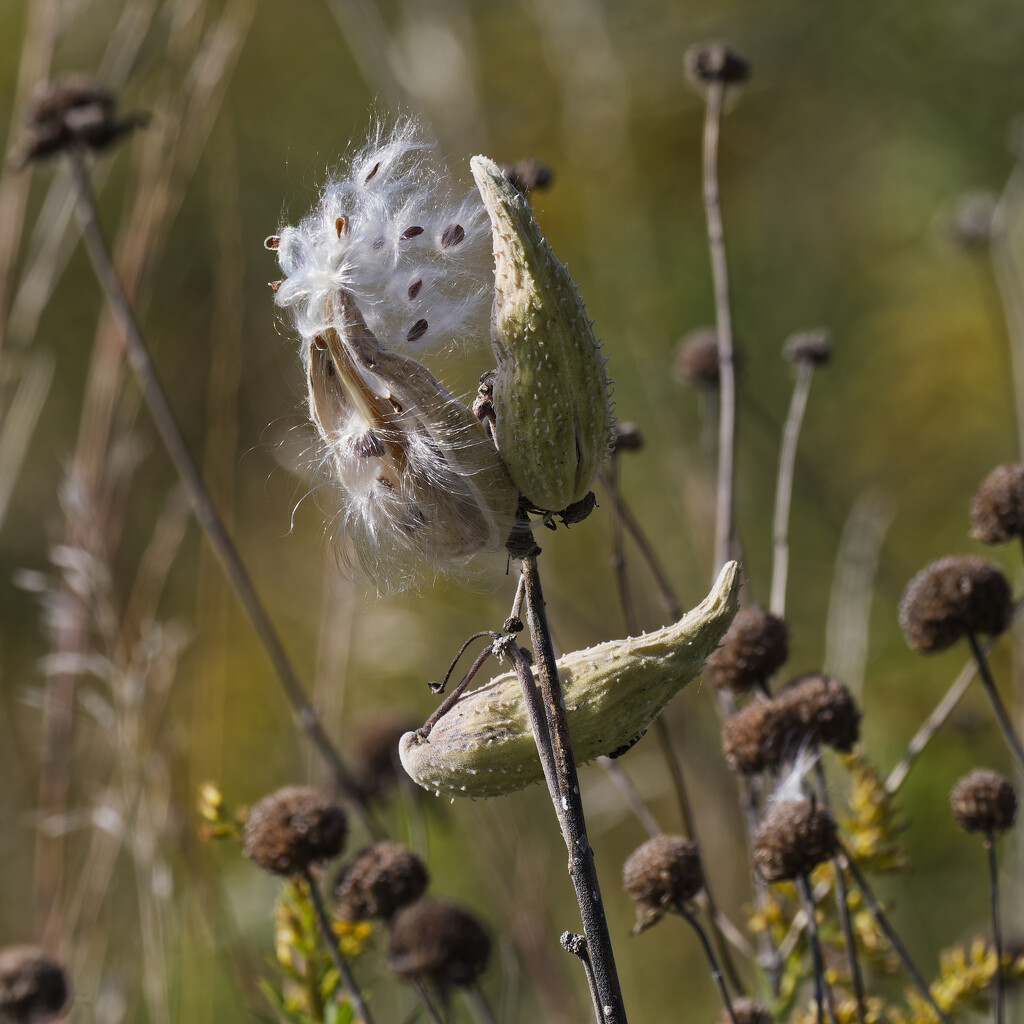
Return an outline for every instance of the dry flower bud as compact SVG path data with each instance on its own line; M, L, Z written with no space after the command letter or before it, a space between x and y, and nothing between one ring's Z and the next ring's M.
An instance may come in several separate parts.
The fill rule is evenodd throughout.
M818 367L827 364L831 358L832 343L831 334L826 330L821 328L814 330L798 333L789 337L784 344L783 349L784 358L793 363L808 363Z
M25 945L0 948L0 1020L20 1024L51 1019L61 1014L68 1000L69 991L65 971L60 962L38 947Z
M707 679L716 687L738 693L763 685L788 658L788 630L783 620L758 605L740 609L720 648L708 658Z
M518 191L527 193L534 189L541 190L547 189L552 184L554 177L552 170L546 165L535 158L524 158L513 163L500 165L503 174Z
M399 843L387 840L376 843L360 851L340 872L335 887L339 917L350 922L374 918L390 919L397 911L419 899L427 887L428 877L426 868L419 856Z
M490 940L485 930L473 916L452 903L435 899L425 899L402 910L392 922L387 954L388 967L401 976L429 980L443 990L452 985L466 985L472 983L486 968L490 950Z
M753 842L755 864L762 878L768 882L791 880L808 874L813 867L832 856L836 848L836 826L831 814L826 810L805 799L780 801L772 805L755 834Z
M1005 778L992 770L976 769L958 781L951 793L950 802L955 819L964 830L970 833L980 832L993 833L1005 831L1012 827L1016 818L1017 798L1014 786Z
M361 723L351 738L351 770L360 792L366 798L380 795L392 788L397 778L399 763L398 745L402 735L415 727L416 723L406 713L387 713Z
M761 1004L748 997L740 997L732 999L732 1007L735 1020L735 1024L773 1024L772 1014ZM733 1019L724 1008L718 1017L717 1024L733 1024Z
M563 656L557 664L578 764L627 747L641 736L675 693L699 674L705 657L718 643L735 614L740 572L736 562L727 563L705 601L673 625L640 637L613 641ZM422 787L452 796L489 797L515 791L544 778L515 673L508 673L463 696L424 739L418 732L403 736L400 748L402 762L408 774Z
M720 365L717 332L713 327L701 327L693 330L681 338L677 345L673 369L675 378L680 383L712 390L718 388L720 383Z
M648 840L630 854L623 867L623 882L625 890L634 901L641 913L651 912L672 904L685 902L695 897L703 887L703 875L698 847L691 839L680 836L662 834Z
M775 696L775 703L791 708L803 726L802 742L826 745L842 752L849 752L858 739L861 715L848 688L839 679L820 673L810 673L793 681Z
M924 653L937 652L949 647L966 633L996 635L1008 626L1012 608L1010 588L1006 578L996 566L981 559L967 556L947 556L928 565L909 582L901 600L899 614L900 625L910 646Z
M614 423L612 433L612 450L617 453L625 451L638 451L644 447L644 438L638 427L632 422Z
M243 854L265 871L279 875L300 874L313 863L334 857L342 850L347 832L347 819L344 811L325 796L308 787L293 786L280 789L262 799L252 808L244 830Z
M792 759L798 753L805 730L799 715L791 705L773 700L754 699L728 718L723 725L721 734L723 753L729 769L738 775L753 775Z
M611 417L606 361L574 283L543 237L526 199L516 190L493 161L479 155L471 160L471 168L492 223L492 242L495 260L495 290L491 321L491 339L497 365L494 387L495 440L512 478L528 500L538 509L560 511L586 495L610 449Z
M726 84L735 84L747 81L750 76L750 63L721 43L705 43L692 46L686 51L684 60L687 77L695 84L704 85L715 82Z
M997 466L981 483L972 501L970 509L971 536L988 544L999 544L1008 542L1015 537L1024 536L1024 464L1016 463Z

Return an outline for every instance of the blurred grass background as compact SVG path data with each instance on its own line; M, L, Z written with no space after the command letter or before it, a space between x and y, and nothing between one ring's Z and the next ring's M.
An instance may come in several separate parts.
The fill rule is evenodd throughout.
M684 84L682 53L696 41L726 39L754 65L723 126L722 193L737 337L742 350L738 515L750 599L767 600L774 477L792 370L778 354L788 333L821 324L834 332L834 363L815 378L796 471L789 604L791 675L822 666L832 574L845 521L864 494L877 496L891 517L879 565L863 693L867 752L886 771L962 662L954 653L923 661L906 650L894 617L903 583L928 560L950 551L983 553L966 535L968 500L993 465L1018 458L1006 333L987 258L952 247L936 227L942 210L965 189L1000 189L1011 169L1010 124L1024 106L1024 8L1014 2L825 5L807 2L512 2L301 0L285 5L193 0L34 0L0 5L0 136L17 135L15 100L27 53L56 73L83 71L117 88L123 109L152 111L152 127L97 163L102 219L133 268L141 321L192 449L202 460L257 585L341 747L372 712L400 707L425 718L433 702L426 688L467 634L505 619L510 581L484 594L449 585L376 603L336 578L315 501L298 502L308 483L288 469L305 435L299 362L265 284L278 274L262 238L307 212L325 175L378 112L411 111L428 121L455 169L481 151L502 162L533 154L555 169L554 187L533 197L544 232L579 284L609 355L618 418L638 424L648 446L622 462L622 487L688 606L702 597L710 574L712 513L697 394L677 386L670 371L677 338L714 318L700 192L701 99ZM0 941L36 939L54 919L80 979L73 1020L243 1020L260 1001L251 977L270 949L272 887L234 852L200 845L193 806L198 783L214 777L232 802L250 802L277 785L316 775L265 662L190 522L159 600L159 620L180 625L189 639L156 701L146 685L116 700L88 674L79 683L67 810L54 818L37 809L43 763L43 657L55 649L36 600L14 583L20 570L48 571L50 548L67 540L65 475L80 442L79 420L102 304L75 233L53 216L62 180L48 167L24 174L24 228L6 233L4 402L31 360L49 353L54 371L0 534ZM577 917L547 796L538 789L494 803L426 804L433 890L475 906L499 939L487 987L510 1019L585 1019L581 979L555 940ZM1008 770L983 704L972 695L904 787L912 872L898 881L897 920L929 971L939 948L985 925L981 852L953 830L945 796L953 781L976 763ZM583 775L628 1008L640 1020L711 1019L716 1001L693 937L676 920L629 941L632 911L618 887L621 859L645 836L597 768ZM129 380L119 378L105 459L133 444L138 454L99 525L115 608L124 603L175 479ZM690 772L712 878L732 914L749 898L733 786L722 765L709 695L696 684L667 712ZM555 639L566 650L623 633L610 562L608 515L600 512L582 527L541 538ZM649 741L622 761L665 828L679 828L664 771ZM535 915L541 945L533 963L514 951L508 915ZM630 568L647 627L662 621L637 559ZM59 848L56 920L37 864ZM987 551L1021 583L1018 551ZM109 841L110 873L97 872L97 834ZM89 707L89 696L116 709L111 721ZM1003 644L995 662L1001 680L1012 669Z

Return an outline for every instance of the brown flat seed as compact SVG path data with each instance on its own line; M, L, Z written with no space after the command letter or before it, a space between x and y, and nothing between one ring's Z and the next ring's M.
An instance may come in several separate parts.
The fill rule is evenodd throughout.
M272 235L266 238L264 242L264 247L268 250L276 250L279 248L280 240L280 236Z
M415 299L419 293L423 285L423 281L421 277L410 285L408 289L408 295L409 299Z
M416 225L408 227L402 234L401 239L410 239L423 233L424 230L421 226Z
M336 369L333 360L329 360L326 366L326 370L327 376L333 378L336 374Z
M441 239L441 246L446 248L457 245L465 238L465 232L462 226L457 223L446 228L443 233Z
M364 184L367 184L376 174L378 170L380 165L378 161L369 172L364 180Z
M384 248L385 244L385 239L381 237L375 240L372 245L373 250L378 251Z
M389 491L394 491L395 487L394 483L385 475L381 475L376 478L378 483L379 483Z
M268 282L268 286L269 286L273 293L276 293L283 281L279 279L279 280Z
M411 327L407 334L407 341L412 342L416 341L422 337L428 330L428 321L421 318Z
M399 403L396 399L389 395L387 400L388 400L394 410L396 414L401 414L404 410L403 406Z
M316 336L314 339L314 344L316 348L322 351L327 349L327 344L325 339L321 336Z
M345 227L346 223L345 219L342 217L337 217L335 225L336 229L337 237L340 238Z
M384 455L385 451L383 443L379 437L370 430L352 443L356 454L363 458L380 457Z

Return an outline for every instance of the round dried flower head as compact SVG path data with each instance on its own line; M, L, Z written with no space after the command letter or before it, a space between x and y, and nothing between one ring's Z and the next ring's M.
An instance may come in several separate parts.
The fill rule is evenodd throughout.
M544 190L550 187L554 179L554 175L550 167L535 158L524 158L513 163L501 165L501 170L504 175L518 191L527 193L533 190Z
M790 704L773 700L754 699L728 718L722 728L722 748L728 767L735 773L741 775L753 775L792 759L798 752L805 729L797 712Z
M351 738L351 762L354 779L361 794L367 798L379 796L392 789L398 778L399 762L399 741L404 734L417 728L419 723L403 713L385 713L361 723Z
M736 1024L772 1024L772 1017L770 1012L761 1004L748 997L740 997L732 1000L732 1006ZM732 1024L733 1018L729 1016L728 1011L723 1009L717 1020L717 1024Z
M490 951L490 940L485 930L473 916L450 902L434 899L424 899L400 911L392 921L387 954L388 967L400 976L429 980L443 990L451 985L471 984L486 968Z
M65 1008L69 993L66 975L61 963L38 947L25 945L0 948L0 1021L9 1021L15 1024L55 1018Z
M347 831L347 820L344 810L312 788L292 786L280 789L262 799L252 808L244 829L243 853L268 873L283 875L302 873L313 863L332 858L342 851Z
M342 920L357 921L372 918L390 919L399 909L419 899L427 887L428 873L422 860L412 851L397 842L384 840L362 849L352 861L343 867L336 882L337 910Z
M987 247L993 239L997 200L995 195L989 192L978 191L967 193L957 198L941 218L945 233L953 243L965 249L977 249Z
M1024 536L1024 464L1018 463L998 466L981 483L972 501L970 509L971 536L988 544L1006 543L1015 537Z
M686 52L684 60L687 77L695 84L705 85L715 82L730 84L745 82L750 76L750 63L722 44L714 42L691 46Z
M775 701L792 709L804 728L803 742L827 745L842 752L848 752L858 740L861 715L848 688L839 679L820 673L811 673L795 680L777 694Z
M772 805L754 836L754 862L761 876L767 882L790 880L805 875L818 864L832 856L836 848L836 826L831 814L825 809L805 799L779 801Z
M908 583L900 603L899 616L900 626L910 646L919 651L927 653L940 651L952 645L965 634L999 634L1008 625L1012 608L1010 587L1004 575L995 565L978 558L967 556L948 556L928 565Z
M690 839L681 836L662 834L649 839L630 854L623 866L623 883L626 891L636 904L639 912L646 913L677 903L682 903L695 897L703 886L703 874L697 845Z
M969 833L979 832L990 833L1005 831L1013 826L1017 809L1017 797L1013 785L1004 777L993 771L985 769L976 769L959 780L951 792L950 801L954 816L960 826Z
M680 339L677 345L674 363L674 376L679 383L711 390L719 388L720 379L720 369L717 333L713 327L700 327L691 331Z
M736 693L747 691L766 682L776 670L784 664L788 655L788 631L784 621L758 605L740 609L721 646L709 657L705 673L707 679L715 686Z
M614 423L612 430L612 449L615 453L626 451L637 451L642 449L644 445L644 438L638 427L631 422Z
M795 334L787 339L783 347L784 358L793 363L807 363L816 366L821 366L827 364L831 358L832 342L830 333L822 328Z

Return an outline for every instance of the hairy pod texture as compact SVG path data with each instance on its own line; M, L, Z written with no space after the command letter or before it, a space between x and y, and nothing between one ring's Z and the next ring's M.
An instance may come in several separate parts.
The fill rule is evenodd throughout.
M739 566L734 561L725 565L707 598L676 623L643 636L612 641L563 656L557 663L576 757L580 764L621 749L639 738L678 691L701 672L705 659L716 648L732 621L738 606ZM426 789L452 796L491 797L518 790L544 778L515 673L507 673L464 696L434 727L425 739L413 731L403 736L399 746L402 763L411 778Z
M491 339L497 363L493 403L496 441L511 476L526 498L537 508L559 512L586 495L611 447L611 416L606 361L585 308L565 266L558 261L542 235L526 198L510 183L492 160L476 155L470 165L491 222L495 269L495 288L491 321Z

